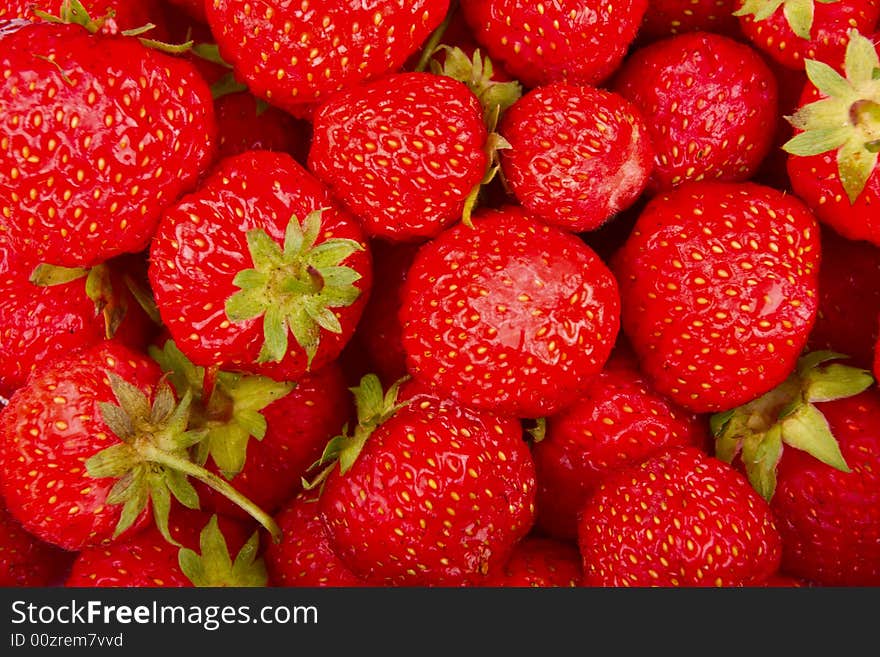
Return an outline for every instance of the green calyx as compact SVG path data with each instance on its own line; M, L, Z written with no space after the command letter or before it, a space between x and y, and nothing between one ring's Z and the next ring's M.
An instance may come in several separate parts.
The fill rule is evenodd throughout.
M204 431L204 437L194 448L194 461L199 465L204 465L210 457L228 481L236 476L244 467L250 439L263 440L267 429L266 419L261 412L265 407L289 394L295 387L294 383L278 382L263 376L237 374L219 371L215 374L212 386L206 386L206 368L197 366L187 359L172 340L168 340L162 349L150 348L150 355L165 371L170 382L181 397L188 394L192 397L189 428Z
M410 377L403 377L391 385L384 394L380 379L374 374L368 374L361 378L359 385L349 389L355 397L358 423L350 433L348 425L343 428L342 433L329 441L321 457L310 469L324 466L323 470L311 481L303 479L302 483L305 490L311 490L322 484L338 464L341 475L347 473L355 462L372 433L411 401L398 402L399 389Z
M807 40L811 40L811 31L814 20L815 2L811 0L745 0L740 8L732 14L736 16L752 16L755 22L760 22L765 20L775 13L782 6L785 19L792 30L798 37ZM839 0L814 0L819 3L828 4L838 2Z
M241 289L227 300L225 309L230 322L241 322L258 317L263 317L264 343L257 362L280 362L288 352L288 332L292 333L295 341L307 353L309 368L319 346L321 330L339 334L343 329L333 309L350 306L362 293L355 285L362 274L341 264L354 252L363 250L363 246L354 240L333 238L317 243L321 232L321 216L324 209L309 213L301 223L294 215L288 224L283 245L279 245L260 228L247 232L247 241L254 268L239 272L232 282Z
M824 416L815 404L850 397L861 393L873 384L874 380L868 371L844 365L836 361L848 357L836 353L823 351L809 354L801 358L795 371L780 386L757 399L736 409L716 414L711 419L711 426L715 441L715 454L720 459L731 464L738 454L743 462L751 485L769 502L776 489L776 468L785 445L804 451L825 464L845 472L850 471Z
M792 117L786 117L793 126L802 131L782 146L788 153L799 156L810 156L836 150L839 177L850 202L855 203L875 168L880 150L880 60L872 42L855 30L851 30L845 57L845 78L827 64L813 60L806 60L806 71L809 79L822 95L822 99L801 107Z
M219 526L217 516L213 515L200 534L200 553L188 548L181 548L178 554L178 562L182 571L195 587L267 587L268 577L265 562L258 556L259 544L259 535L255 531L233 560L230 555L228 546Z
M187 392L178 403L171 388L164 379L160 382L151 401L144 392L112 372L106 373L117 404L102 402L99 406L103 421L121 442L104 449L86 461L86 470L91 477L117 479L107 498L107 504L124 506L113 536L118 536L132 525L150 502L156 527L170 543L178 545L169 533L168 524L172 495L185 507L195 509L199 507L198 494L187 478L196 478L225 496L246 511L266 528L279 541L281 532L274 520L218 476L191 461L190 450L206 436L206 429L192 429L189 425L192 395Z

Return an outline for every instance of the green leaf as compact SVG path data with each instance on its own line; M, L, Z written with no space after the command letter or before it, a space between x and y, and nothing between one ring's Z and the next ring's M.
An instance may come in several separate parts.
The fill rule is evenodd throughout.
M90 477L97 478L113 477L118 478L129 472L140 460L136 450L128 444L122 443L105 448L88 459L85 464L87 472Z
M163 380L158 386L153 402L150 413L150 423L158 425L164 423L169 419L174 411L177 404L173 393L169 384Z
M233 322L240 322L249 320L263 315L271 304L269 304L265 297L265 291L262 289L248 289L237 292L228 298L225 305L225 311L229 320Z
M259 547L259 536L255 531L239 552L234 563L229 555L228 545L219 527L217 516L213 515L200 534L200 555L188 548L181 549L178 554L178 562L182 571L196 587L253 587L266 586L268 579L264 561L258 557Z
M845 55L844 68L848 81L855 86L862 85L872 81L874 71L880 66L880 62L873 42L855 29L851 29Z
M336 265L342 262L352 254L359 251L363 251L364 247L355 240L347 239L331 239L315 246L311 249L309 257L309 263L316 268L320 270Z
M309 367L317 351L319 344L320 336L318 328L305 309L301 308L295 312L293 316L288 318L290 329L293 334L296 341L305 352L309 362Z
M733 16L753 16L754 22L760 22L765 20L775 13L779 7L783 4L783 0L744 0L741 7L737 10L733 12Z
M852 94L853 90L852 84L843 77L833 68L829 65L821 61L809 59L805 61L805 68L808 78L819 91L826 96L834 98L844 97Z
M797 362L797 373L800 377L804 377L812 370L824 363L836 360L845 360L850 356L828 350L820 350L811 352L799 358Z
M804 404L794 413L788 416L782 423L781 428L783 441L790 446L805 451L820 461L845 473L850 471L837 443L823 414L813 404Z
M247 232L246 237L250 254L256 269L261 270L282 264L282 255L281 248L263 229L252 229Z
M30 278L30 282L41 287L65 284L84 277L88 275L89 269L85 268L70 268L51 265L43 263L36 266L32 272Z
M281 382L262 376L238 376L233 379L219 378L221 387L233 401L235 412L242 410L260 411L270 404L281 399L289 394L297 385L293 382Z
M875 169L878 159L878 153L871 153L865 150L862 145L851 140L838 151L837 156L838 172L844 189L851 204L854 204L864 189L869 178Z
M211 457L225 478L229 480L236 476L244 467L246 460L247 447L249 439L248 431L243 427L237 424L227 424L211 429L209 451Z
M165 474L165 482L172 495L185 507L191 509L200 509L199 497L196 490L188 480L186 475L173 469L166 469Z
M311 252L315 246L315 244L320 235L321 229L321 219L322 213L328 208L323 208L313 211L308 214L302 224L303 238L303 243L302 248Z
M152 503L154 521L157 528L166 541L174 545L180 545L171 535L169 528L169 518L171 507L171 497L168 489L165 484L165 479L160 475L152 477L150 485L150 499Z
M284 309L276 304L271 304L266 309L263 323L264 343L260 356L259 362L280 362L287 353L288 345L288 333L287 320L284 314Z
M239 81L231 71L217 79L210 87L210 91L213 99L217 100L226 96L238 93L243 93L248 91L248 86Z
M128 382L115 373L107 370L106 374L108 378L110 387L120 407L123 409L130 419L141 418L149 418L151 410L149 401L147 397L139 388Z
M851 133L851 128L841 127L834 128L824 128L806 131L794 136L783 145L783 149L789 154L806 157L836 150L845 144Z
M247 290L256 288L260 289L265 288L269 278L266 273L253 269L248 269L240 272L233 278L233 284L238 287Z
M810 34L814 18L814 7L813 0L787 0L783 5L783 13L789 25L794 33L802 39L810 41L811 37Z
M120 407L107 402L99 402L99 410L103 421L111 431L122 441L129 442L135 435L135 431L129 415Z
M114 537L117 537L131 527L145 509L146 509L149 497L149 493L143 472L144 467L138 467L132 474L130 485L126 488L125 499L119 520L114 531ZM108 503L118 503L116 502L111 502L111 496L108 496Z
M760 436L756 436L743 442L742 455L743 462L746 468L747 476L752 486L768 503L772 498L775 492L777 480L776 475L777 466L782 454L783 447L782 432L780 425L775 425L769 430Z
M736 412L734 408L730 410L713 414L710 418L710 428L712 435L716 437L720 435Z
M235 422L246 432L246 434L260 440L264 438L267 428L267 423L265 418L262 414L254 410L242 409L236 411L234 417Z
M233 67L221 57L219 50L219 48L216 44L206 43L197 43L191 48L190 52L201 59L221 66L230 69Z
M291 217L286 228L283 250L284 258L289 258L300 255L303 250L304 239L302 226L295 215Z
M874 383L874 379L869 371L835 363L821 369L814 369L806 374L804 381L807 401L812 402L827 402L854 396L869 388Z
M305 307L310 318L319 326L325 330L332 333L338 334L342 333L342 327L334 312L327 307L323 307L317 304L306 304Z

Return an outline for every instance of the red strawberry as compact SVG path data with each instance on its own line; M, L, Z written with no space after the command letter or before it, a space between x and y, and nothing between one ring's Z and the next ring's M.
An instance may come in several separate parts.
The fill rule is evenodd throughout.
M673 404L654 391L636 368L636 364L617 352L598 376L592 378L588 387L577 401L547 419L546 436L533 447L538 483L538 527L547 534L564 539L575 539L577 532L577 514L601 481L616 469L639 462L655 453L672 446L706 445L707 431L696 417Z
M878 336L878 316L880 312L880 287L877 283L880 279L880 248L866 242L856 242L842 238L832 230L826 228L821 234L822 248L822 262L819 273L819 306L815 325L809 337L808 346L810 350L829 350L849 355L854 366L870 368L874 355L874 346Z
M174 509L168 527L172 536L183 548L168 542L156 528L152 527L124 541L109 546L88 548L78 554L64 586L69 587L221 587L246 587L265 586L267 579L265 564L257 555L259 536L256 531L248 538L245 527L236 521L195 511Z
M0 86L0 224L20 251L32 253L39 261L70 267L95 265L121 253L141 251L146 247L162 211L192 186L213 156L215 125L210 90L189 63L145 46L135 38L93 35L79 25L42 22L25 26L4 37L0 70L5 71Z
M225 158L251 150L268 150L285 152L295 156L308 151L309 129L307 124L274 107L268 106L247 92L225 94L215 100L215 111L218 129L218 158Z
M632 204L644 190L653 165L653 152L647 127L638 110L620 95L590 87L557 83L532 90L508 109L498 129L511 147L500 152L500 161L505 178L518 202L548 223L577 232L592 230Z
M650 0L638 36L639 42L644 43L684 33L699 32L712 32L735 38L740 35L738 20L732 15L738 0Z
M842 62L849 37L850 30L855 29L864 34L870 34L875 28L880 17L880 4L875 0L771 0L737 0L738 9L733 15L738 16L743 34L757 47L782 65L794 69L802 69L806 59L817 59L836 67Z
M292 5L286 0L259 0L246 4L230 0L214 0L205 4L208 21L224 59L233 65L237 74L257 96L296 115L307 105L326 98L333 92L361 81L398 69L442 21L448 9L449 0L375 0L369 3L342 3L330 0L313 0L304 5Z
M493 576L488 578L483 585L494 587L534 587L538 588L555 587L575 587L580 585L583 578L580 556L576 545L543 537L531 536L518 543L511 556L503 568Z
M573 84L599 84L608 78L620 64L635 37L648 4L645 0L616 0L612 3L595 0L560 0L550 3L535 3L528 0L462 0L461 6L465 19L471 27L475 38L488 52L492 59L500 62L510 74L530 87L566 80Z
M770 502L783 542L782 570L790 575L826 586L880 586L880 394L869 372L837 363L838 355L827 352L815 352L802 358L796 371L777 389L740 408L713 418L717 454L726 461L743 465L754 487Z
M738 586L759 584L774 574L779 567L782 545L769 506L750 486L741 474L726 464L691 446L661 452L640 463L623 469L605 479L583 508L579 522L579 545L583 558L586 586Z
M754 183L690 183L654 198L644 209L624 247L615 256L615 272L620 283L624 329L644 371L657 391L694 412L726 410L756 398L784 380L793 369L815 321L818 299L817 281L820 256L819 228L814 217L796 198Z
M314 133L308 161L309 167L358 218L369 235L400 241L431 237L462 216L467 198L484 177L487 166L485 149L487 134L481 106L476 96L462 83L445 76L425 73L402 73L383 77L347 90L332 97L317 108L314 119Z
M40 19L35 10L51 16L61 16L64 11L85 10L94 20L111 19L116 30L127 30L141 28L149 24L160 26L164 23L162 8L157 0L0 0L0 20L23 18L33 21ZM156 32L152 31L148 33L150 38L157 38ZM160 29L158 38L165 38L164 31Z
M277 380L293 380L334 360L350 338L364 306L371 283L371 259L364 236L354 219L337 207L325 188L287 154L264 151L251 151L222 161L198 190L165 213L151 246L149 278L162 317L180 350L197 365L266 375Z
M477 583L505 563L517 542L527 534L534 520L534 466L519 421L469 409L422 394L405 397L405 402L397 402L396 385L384 396L378 378L370 374L354 390L358 405L359 424L350 436L343 436L329 444L325 459L338 458L324 483L318 503L335 552L351 571L372 585L457 586Z
M287 503L275 518L283 533L282 541L268 545L265 555L270 585L288 587L352 587L365 586L364 582L350 571L335 553L331 545L314 494L301 493Z
M68 570L75 555L44 542L27 532L15 518L10 515L0 499L0 587L38 587L55 586Z
M804 90L799 109L790 119L796 134L784 147L789 154L788 171L793 190L815 213L820 220L848 239L869 241L880 247L880 176L877 165L880 134L877 121L880 114L880 95L872 71L880 67L880 59L872 41L853 30L847 48L844 70L845 78L827 64L812 60L806 61L806 71L810 82Z
M148 525L150 508L159 531L170 541L167 524L172 495L190 509L198 505L197 495L186 476L194 476L233 497L277 535L273 521L221 480L193 464L187 451L203 434L187 430L189 400L185 398L178 405L168 385L159 384L161 372L152 360L116 342L108 341L75 353L33 373L27 384L17 390L0 416L0 484L9 511L36 537L71 551L105 544Z
M689 180L718 179L729 181L744 181L754 174L769 150L774 132L766 128L775 124L777 109L777 87L773 73L753 49L724 36L707 33L693 33L669 38L638 49L630 55L615 77L613 88L639 108L649 127L655 153L655 166L649 185L652 190L665 190Z
M461 224L448 230L421 248L406 278L400 315L409 371L424 384L462 404L521 417L538 417L555 412L575 399L608 359L619 329L619 297L614 277L598 256L577 237L534 220L513 205L497 211L485 211L474 217L474 228Z

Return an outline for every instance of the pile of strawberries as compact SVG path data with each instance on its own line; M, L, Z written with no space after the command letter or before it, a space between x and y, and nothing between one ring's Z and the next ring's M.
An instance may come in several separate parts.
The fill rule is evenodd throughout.
M880 586L880 307L880 57L874 45L879 0L372 0L0 0L0 586Z

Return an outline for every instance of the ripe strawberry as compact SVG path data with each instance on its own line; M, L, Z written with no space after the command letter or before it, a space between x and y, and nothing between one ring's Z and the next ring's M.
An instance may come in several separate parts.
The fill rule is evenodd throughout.
M164 23L162 8L157 0L0 0L0 20L22 18L33 21L41 20L34 10L53 16L60 16L65 9L75 11L82 9L95 20L111 18L116 30L127 30L141 28L149 24L160 26ZM150 38L157 38L152 30L149 34ZM165 34L160 32L160 37L164 38Z
M737 0L738 9L734 13L739 19L743 34L757 47L782 65L794 69L803 69L805 60L816 59L837 67L843 60L850 30L855 29L864 34L870 34L875 28L880 17L880 4L875 0L771 0Z
M232 64L238 77L244 81L255 95L297 115L303 106L322 100L338 90L400 68L444 18L449 4L448 0L378 0L368 3L342 3L330 0L314 0L304 5L292 5L285 0L263 0L250 4L227 0L213 0L205 4L208 21L224 59Z
M474 228L461 224L448 230L421 248L406 278L400 315L409 373L442 396L449 396L462 404L520 417L535 418L555 412L575 400L588 384L590 377L601 369L610 354L619 329L619 299L616 281L604 263L579 238L538 222L513 205L497 211L483 211L474 216Z
M161 373L154 361L114 341L107 341L57 360L34 373L25 385L15 392L0 417L0 486L9 511L28 531L47 542L71 551L106 544L149 525L150 508L158 530L171 542L167 525L172 495L189 509L198 506L198 496L186 476L193 476L221 490L239 503L277 535L277 528L269 518L220 479L192 463L187 450L201 439L201 432L186 431L189 399L176 403L169 386L159 383Z
M848 239L869 241L880 247L880 176L877 164L879 139L880 95L872 71L880 66L880 59L871 40L853 31L847 47L844 68L845 78L827 64L812 60L806 61L806 71L810 82L804 90L799 109L790 119L796 134L784 147L789 154L788 171L793 190L815 213L820 220Z
M71 561L75 555L44 542L27 532L15 518L10 515L0 499L0 587L38 587L55 586L69 569Z
M256 531L249 537L243 525L227 518L208 515L197 511L175 509L170 518L169 529L173 537L183 548L168 542L156 528L151 527L124 541L108 546L87 548L79 553L65 582L67 587L213 587L257 587L266 585L267 577L264 560L257 556L259 535Z
M264 151L251 151L222 161L196 192L185 197L164 215L151 245L149 277L161 316L180 350L197 365L260 374L279 380L293 380L334 360L353 333L371 285L371 260L366 241L357 223L332 200L326 189L287 154Z
M726 461L741 463L757 491L769 500L783 541L782 570L788 574L825 586L877 586L880 582L880 432L877 427L880 416L880 395L869 372L839 364L837 353L814 352L802 358L796 371L779 387L751 403L713 418L717 454Z
M264 377L212 372L213 381L206 382L205 370L190 363L172 341L166 341L162 349L152 348L149 353L162 366L179 397L192 394L190 428L208 431L196 449L196 462L227 479L236 490L268 513L273 513L299 490L302 477L313 463L319 459L328 440L339 433L350 415L350 396L339 364L331 363L313 374L305 375L294 384L280 383ZM202 508L231 516L247 517L244 511L221 494L201 484L196 484Z
M740 36L739 22L732 14L739 0L652 0L650 1L637 37L639 43L645 43L684 33L699 32L712 32L735 38Z
M275 518L284 534L282 540L267 547L265 555L270 585L288 587L354 587L365 586L364 582L350 571L333 551L314 494L300 493L286 504Z
M141 251L146 247L163 210L191 187L213 156L215 125L210 91L190 63L147 47L132 37L92 35L79 24L32 23L2 37L0 97L0 225L7 232L18 250L32 253L39 261L70 267L97 265L118 254Z
M483 178L487 167L485 148L487 137L482 108L476 96L462 83L445 76L422 73L401 73L383 77L349 89L332 97L316 109L312 142L308 161L310 170L321 179L359 220L368 234L400 242L435 236L444 228L462 216L467 198Z
M324 460L339 459L331 465L318 502L334 551L351 571L372 585L457 586L477 583L504 565L515 546L529 531L534 519L535 474L532 460L519 421L467 408L420 393L404 393L404 402L398 403L395 385L383 396L378 378L370 374L354 389L360 421L351 436L342 436L328 445Z
M638 110L620 95L591 87L557 83L532 90L508 109L498 129L511 147L500 152L500 160L505 179L520 204L551 225L577 232L593 230L630 205L642 194L653 166L653 152L647 127Z
M880 277L880 248L866 242L855 242L841 237L832 230L827 228L821 232L822 250L822 262L819 273L819 302L816 323L809 337L808 346L809 350L828 350L846 354L851 357L851 362L854 366L869 368L874 359L874 346L878 337L878 316L880 312L880 287L876 284Z
M575 544L536 536L531 536L518 543L506 564L495 575L488 578L482 585L493 587L534 587L538 588L555 587L579 587L583 578L580 555Z
M607 79L620 64L635 37L648 4L645 0L616 0L612 3L589 0L558 0L552 3L536 3L525 0L462 0L461 6L465 19L472 28L474 37L487 51L492 59L500 62L508 72L527 86L534 87L560 81L581 84L597 85Z
M775 574L779 566L782 546L769 506L749 485L745 478L733 468L693 447L671 448L605 478L583 509L579 521L579 544L582 555L586 586L737 586L758 584Z
M769 150L774 132L766 128L775 124L777 109L777 86L773 74L757 53L749 47L724 36L707 33L693 33L669 38L638 49L629 56L615 77L613 89L639 108L649 128L655 154L655 167L648 186L652 191L665 190L689 180L716 179L728 181L744 181L754 174Z
M547 419L546 436L532 448L538 482L537 525L544 533L562 539L575 539L577 534L577 515L585 502L605 477L615 470L641 461L655 453L673 446L702 446L706 444L707 432L698 418L673 404L654 391L636 368L636 363L618 352L611 358L601 373L591 379L588 387L577 401Z
M225 158L252 150L267 150L285 152L295 156L308 151L309 129L307 124L274 107L268 106L247 92L225 94L215 100L215 111L218 129L218 159Z
M620 284L623 313L623 329L639 359L640 366L656 390L687 409L697 412L726 410L756 398L784 380L792 370L814 324L818 302L817 278L820 255L819 228L813 215L794 197L754 183L696 182L655 197L644 209L624 247L615 256L615 272Z

